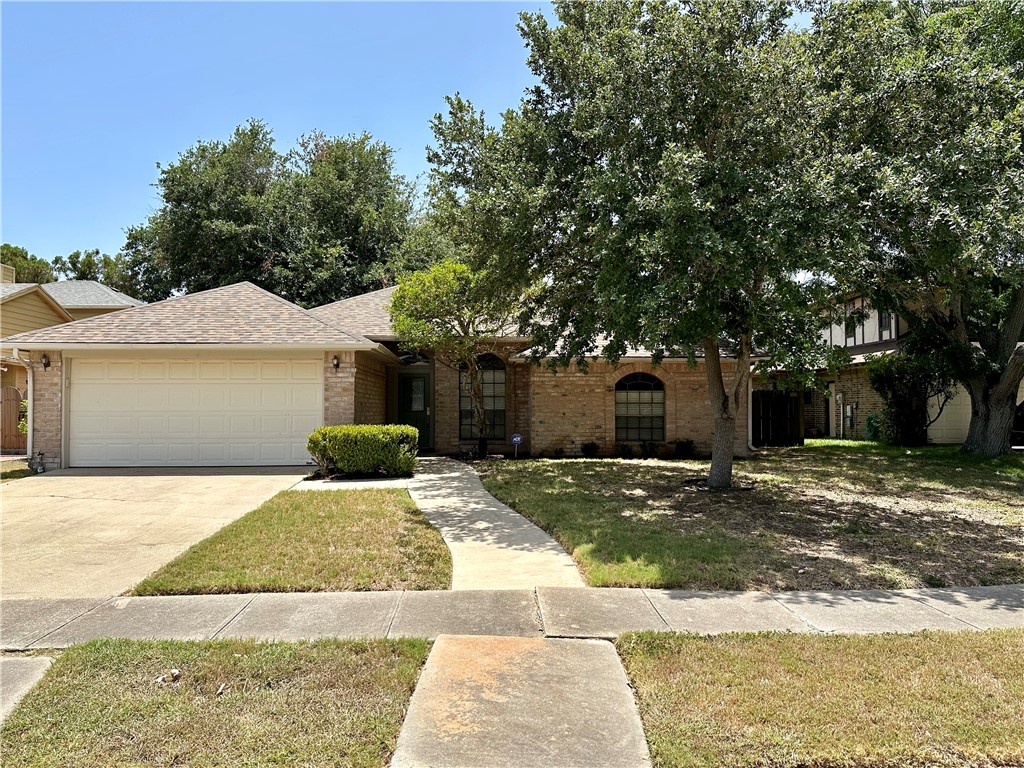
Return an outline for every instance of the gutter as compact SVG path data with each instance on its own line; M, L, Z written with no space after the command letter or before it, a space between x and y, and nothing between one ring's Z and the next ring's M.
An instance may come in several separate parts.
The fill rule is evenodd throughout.
M324 343L320 344L284 343L179 343L99 343L77 342L73 343L22 341L17 346L30 351L95 350L146 350L150 351L173 350L236 350L257 352L262 351L290 350L331 351L347 350L364 351L374 351L382 345L363 342ZM13 339L6 339L7 343Z

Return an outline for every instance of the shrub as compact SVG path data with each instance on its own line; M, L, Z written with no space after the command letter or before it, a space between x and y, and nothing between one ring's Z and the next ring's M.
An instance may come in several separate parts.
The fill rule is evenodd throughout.
M28 400L24 399L20 401L18 428L20 434L27 434L28 430L27 422L28 404Z
M640 450L642 458L646 459L657 458L659 450L659 443L652 441L643 441L640 445Z
M881 436L881 419L878 414L871 413L865 418L865 432L868 440L875 441L879 440Z
M588 458L592 458L596 457L599 451L599 444L595 442L591 441L582 444L580 448L583 456Z
M635 454L633 446L628 443L617 443L615 447L617 457L625 459L633 458Z
M365 475L408 476L413 472L418 450L418 429L404 425L337 425L320 427L310 434L307 445L307 449L324 475Z

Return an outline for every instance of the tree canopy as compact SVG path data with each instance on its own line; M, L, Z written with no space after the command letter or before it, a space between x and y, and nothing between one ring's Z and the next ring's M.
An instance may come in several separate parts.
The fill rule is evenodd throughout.
M275 149L272 133L264 123L253 120L236 129L229 141L200 141L161 170L157 183L163 203L144 225L129 230L125 250L131 266L152 293L192 292L248 280L305 307L323 304L393 283L400 271L423 265L409 262L401 248L410 227L412 189L405 179L394 172L392 149L367 134L334 138L316 132L304 137L285 155Z
M46 260L29 253L27 249L4 242L0 248L0 263L14 267L17 281L24 283L44 283L53 282L55 278L51 264Z
M736 421L746 396L751 352L756 348L767 360L798 372L814 371L825 351L819 332L821 316L811 310L814 271L821 266L818 181L806 95L811 71L804 36L786 27L790 6L781 0L671 3L611 0L601 3L557 2L558 25L551 25L543 14L522 14L520 29L529 49L529 63L539 82L495 129L461 96L450 97L448 115L435 117L434 184L447 205L456 210L498 293L526 292L527 301L520 319L538 354L555 353L557 361L583 363L598 354L614 362L630 348L650 349L656 361L666 356L704 358L716 427L709 484L718 488L730 484ZM736 358L732 367L721 364L725 354Z
M1016 397L1024 369L1024 245L1024 6L1004 0L968 3L880 3L861 1L828 4L814 22L818 143L833 172L834 203L830 222L838 234L835 273L845 289L866 294L880 308L901 313L910 326L907 351L930 354L970 392L973 418L964 450L991 455L1007 451Z

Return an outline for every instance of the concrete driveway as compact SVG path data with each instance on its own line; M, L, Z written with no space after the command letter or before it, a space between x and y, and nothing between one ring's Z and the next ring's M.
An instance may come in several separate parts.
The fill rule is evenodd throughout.
M200 468L59 470L0 484L0 548L2 552L1 596L6 599L33 598L105 598L123 593L176 555L262 503L271 496L298 483L306 473L303 467L271 468Z

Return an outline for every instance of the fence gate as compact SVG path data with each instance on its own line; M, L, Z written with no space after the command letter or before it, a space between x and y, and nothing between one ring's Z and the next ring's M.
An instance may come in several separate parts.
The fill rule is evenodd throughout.
M7 386L0 388L0 449L4 453L24 453L27 448L27 435L21 433L18 428L21 404L23 397L21 391L14 387Z

